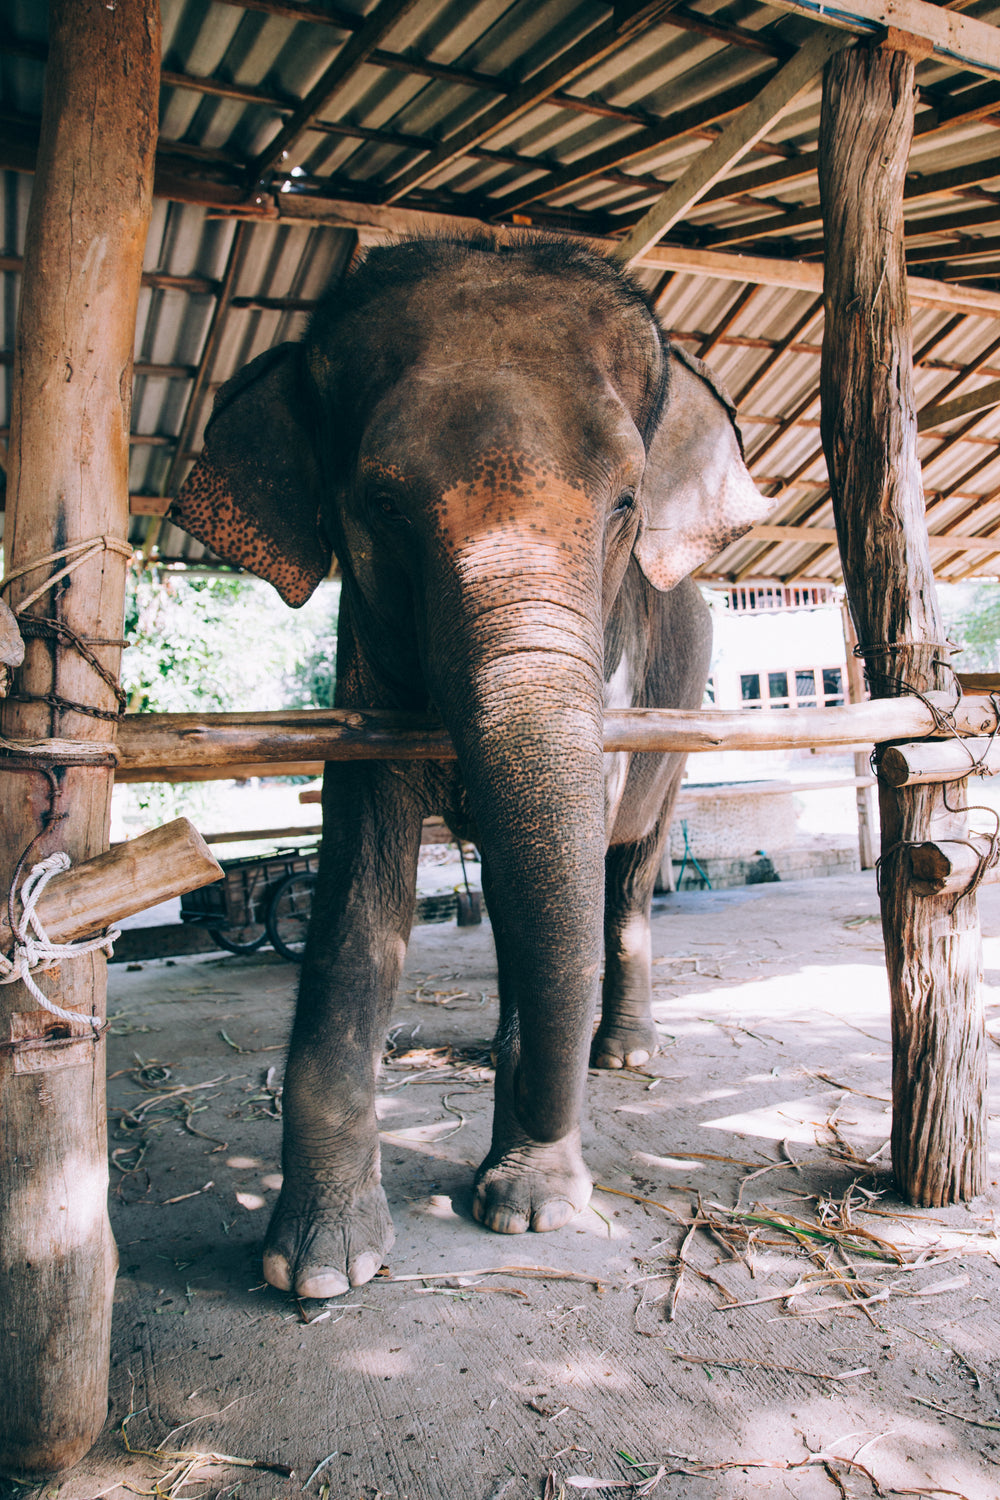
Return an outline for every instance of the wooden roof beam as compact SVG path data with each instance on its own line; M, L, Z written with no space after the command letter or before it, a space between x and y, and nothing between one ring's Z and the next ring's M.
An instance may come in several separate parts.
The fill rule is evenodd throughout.
M832 10L820 0L772 0L778 8L863 35L877 35L888 30L906 33L928 43L937 60L957 68L965 68L991 78L1000 78L1000 29L976 19L922 0L837 0L836 10Z
M696 352L697 357L705 361L746 307L761 291L760 287L749 284L739 291L713 330L699 346Z
M719 22L684 5L675 5L669 15L658 19L676 29L702 35L745 50L782 57L792 50L779 37L766 35L746 27ZM219 0L219 3L294 20L312 22L350 31L359 30L364 18L325 3L321 12L312 5L294 0ZM643 12L647 25L653 18L651 12L661 9L660 5L646 5ZM421 64L417 63L411 71L417 71Z
M765 524L756 526L735 545L741 545L758 540L781 543L823 544L824 549L838 546L836 529L832 528L775 524ZM931 534L929 540L933 549L938 551L949 550L960 552L986 554L1000 550L1000 537L991 538L973 535L958 536Z
M501 200L504 211L514 211L553 196L592 177L602 176L636 156L678 137L665 134L657 139L658 126L618 145L627 148L627 153L618 154L613 147L597 152ZM732 201L743 196L751 196L765 188L815 176L819 154L813 151L800 154L789 153L781 162L746 173L737 178L724 178L704 193L701 203ZM996 114L996 124L1000 127L1000 92L994 84L984 84L959 96L952 102L935 103L918 121L914 136L927 136ZM715 117L719 120L741 104L741 96L751 86L743 85L693 109L710 108L712 103L730 105ZM780 149L762 139L751 149L763 153ZM647 180L635 175L635 186L643 186ZM675 118L680 125L685 111L679 111ZM695 132L693 124L689 131L678 131L678 136ZM625 182L632 174L623 174Z
M978 354L972 361L967 364L940 390L936 394L934 400L937 405L947 401L964 381L979 373L989 365L991 359L1000 349L1000 337L997 337ZM918 363L914 358L914 364Z
M701 153L691 166L627 234L616 254L623 262L632 263L658 242L700 199L708 188L721 179L755 142L759 141L813 83L829 58L850 43L838 33L820 28L768 82L711 146Z
M918 430L922 432L941 426L956 418L984 412L1000 405L1000 381L994 381L988 385L950 401L940 402L925 407L918 413Z
M959 263L991 257L991 264L995 264L1000 255L1000 237L994 236L982 238L972 236L951 242L945 241L923 246L906 254L907 267L947 265L951 267ZM990 268L966 267L966 275L991 275Z
M401 174L390 186L383 201L392 204L426 182L448 164L462 157L470 147L479 145L492 134L514 122L542 102L555 89L560 89L631 41L638 32L647 30L670 5L670 0L662 0L651 13L646 10L626 21L611 19L596 27L582 39L568 48L548 65L537 70L519 89L451 135L434 150Z
M359 30L351 36L275 138L253 162L248 169L247 186L251 188L266 178L271 169L297 145L323 110L327 108L346 82L371 55L389 32L416 4L418 0L380 0Z
M925 113L917 117L914 132L914 139L933 135L964 124L981 121L1000 126L1000 91L995 84L983 84L954 96L954 100L935 101ZM742 196L752 196L764 189L815 175L818 163L818 152L810 151L780 162L745 173L735 178L724 179L705 193L702 203L730 201Z
M808 307L795 322L784 339L777 341L772 349L755 372L747 379L733 397L738 408L747 398L763 382L786 352L795 347L803 334L821 314L823 309L823 301L821 293ZM816 349L817 354L822 353L818 345Z
M640 264L729 280L751 281L803 291L821 292L823 283L823 268L821 263L757 256L729 254L683 246L665 245L660 243L640 257ZM933 307L945 312L994 318L1000 315L1000 293L977 288L966 288L922 277L908 277L910 301L915 305Z
M525 186L520 185L497 200L497 215L518 211L567 191L593 178L599 178L637 157L690 135L739 111L756 97L761 86L759 77L747 81L718 95L677 111L673 114L625 139L592 153ZM644 185L644 180L638 176L634 178L637 189ZM661 192L666 184L657 181L656 190Z
M388 70L503 96L510 95L518 85L503 75L493 75L376 48L367 59L370 64ZM270 109L281 114L292 114L302 101L291 96L268 90L259 85L251 87L197 75L163 71L162 83L215 97L228 98ZM640 126L649 125L649 114L640 109L613 105L594 96L579 97L556 90L541 102L573 112L600 118L609 118ZM331 123L316 119L310 128L316 130L331 129ZM0 39L0 52L19 50ZM223 0L223 3L241 3L241 0Z
M713 247L785 234L794 229L820 227L823 222L819 202L798 208L786 207L775 204L766 218L704 231L704 243ZM996 155L986 159L937 173L910 177L904 187L904 199L908 204L943 196L996 179L1000 174ZM965 215L948 215L948 223L931 219L906 224L906 238L951 227L951 220L956 219L962 224L1000 222L1000 206L971 210Z

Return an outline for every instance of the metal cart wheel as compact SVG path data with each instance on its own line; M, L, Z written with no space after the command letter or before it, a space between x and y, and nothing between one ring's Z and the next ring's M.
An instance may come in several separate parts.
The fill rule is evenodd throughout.
M311 913L313 892L317 878L314 873L302 871L288 876L277 888L268 909L266 920L267 933L275 950L285 958L293 962L301 962Z
M257 951L265 942L268 935L266 927L259 923L255 922L244 926L233 926L227 929L209 928L210 935L220 947L235 954L246 955Z

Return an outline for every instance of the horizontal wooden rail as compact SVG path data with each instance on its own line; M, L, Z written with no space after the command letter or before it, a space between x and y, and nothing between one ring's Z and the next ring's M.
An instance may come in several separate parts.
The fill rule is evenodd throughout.
M292 825L279 828L203 834L204 842L209 845L221 845L245 842L279 842L290 840L310 839L315 842L322 834L322 824L308 825ZM426 845L448 843L453 841L453 835L441 817L434 816L424 819L422 827L421 844ZM314 792L300 793L299 802L320 801L321 793L318 787Z
M455 752L446 731L437 721L406 714L335 709L258 713L126 715L118 731L118 780L144 781L244 774L263 774L266 765L361 759L453 759ZM934 712L921 698L903 697L835 708L788 711L665 710L637 709L618 711L605 716L605 751L692 752L846 747L930 736L939 732ZM954 710L958 732L965 736L990 735L997 729L998 714L989 697L968 696ZM952 710L954 699L945 693L928 696L938 710Z

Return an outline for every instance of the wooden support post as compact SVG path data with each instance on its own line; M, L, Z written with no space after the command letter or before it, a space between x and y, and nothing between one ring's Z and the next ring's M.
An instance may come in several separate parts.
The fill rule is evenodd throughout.
M902 198L913 119L914 61L902 50L865 46L833 57L825 71L820 140L820 187L824 218L826 318L821 371L822 432L849 599L867 659L872 693L883 698L952 684L929 558L917 446L910 324L902 241ZM897 791L880 783L882 917L892 1002L893 1064L892 1161L899 1189L911 1202L934 1206L969 1199L986 1187L986 1040L979 986L980 943L976 900L929 896L916 902L907 882L907 844L964 836L963 822L949 813L937 787ZM953 807L962 801L961 784L950 792Z
M862 870L873 869L876 862L875 809L873 787L869 784L863 784L856 785L856 803L858 822L859 863ZM854 654L857 640L847 603L842 606L843 627L846 653L846 672L849 702L853 704L866 702L864 672L860 659ZM868 754L857 750L854 755L855 778L867 778L870 773Z
M161 43L158 0L49 0L50 35L40 146L28 221L24 279L15 353L5 541L9 605L25 608L27 656L0 718L3 737L112 742L118 706L113 688L70 642L83 636L114 684L124 617L132 351L143 253L150 212ZM60 1471L80 1460L106 1420L111 1309L116 1253L108 1222L104 1047L94 1040L65 1060L57 1047L41 1051L37 1071L17 1071L11 1051L0 1052L0 1440L0 1471L22 1475ZM6 894L20 856L33 842L25 867L60 848L78 862L107 847L112 765L57 765L49 774L32 769L29 760L1 760L2 820L0 891ZM39 984L62 1008L101 1017L105 1003L105 959L95 955L67 962L41 976ZM39 1008L19 982L0 989L0 1043L25 1039ZM79 565L52 587L46 581L68 561ZM55 562L50 555L92 539L97 542ZM57 635L36 620L58 621ZM81 703L108 717L75 711Z

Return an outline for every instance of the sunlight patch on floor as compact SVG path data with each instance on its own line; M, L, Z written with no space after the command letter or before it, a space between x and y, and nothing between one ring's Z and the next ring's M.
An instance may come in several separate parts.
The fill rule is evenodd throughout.
M827 1013L831 1021L842 1019L856 1024L889 1025L888 981L882 966L841 964L807 965L791 973L771 975L726 987L708 987L676 997L653 996L653 1015L664 1025L676 1024L676 1017L687 1012L700 1017L712 1012L748 1016L767 1019L772 1025L780 1021L803 1021L818 1011Z
M835 1111L837 1130L850 1137L858 1136L875 1141L887 1139L890 1127L890 1110L852 1098L846 1103L842 1094L829 1092L818 1096L808 1096L786 1100L757 1109L701 1122L701 1128L722 1131L737 1135L751 1135L779 1142L784 1140L805 1144L814 1144L829 1140L828 1120Z

